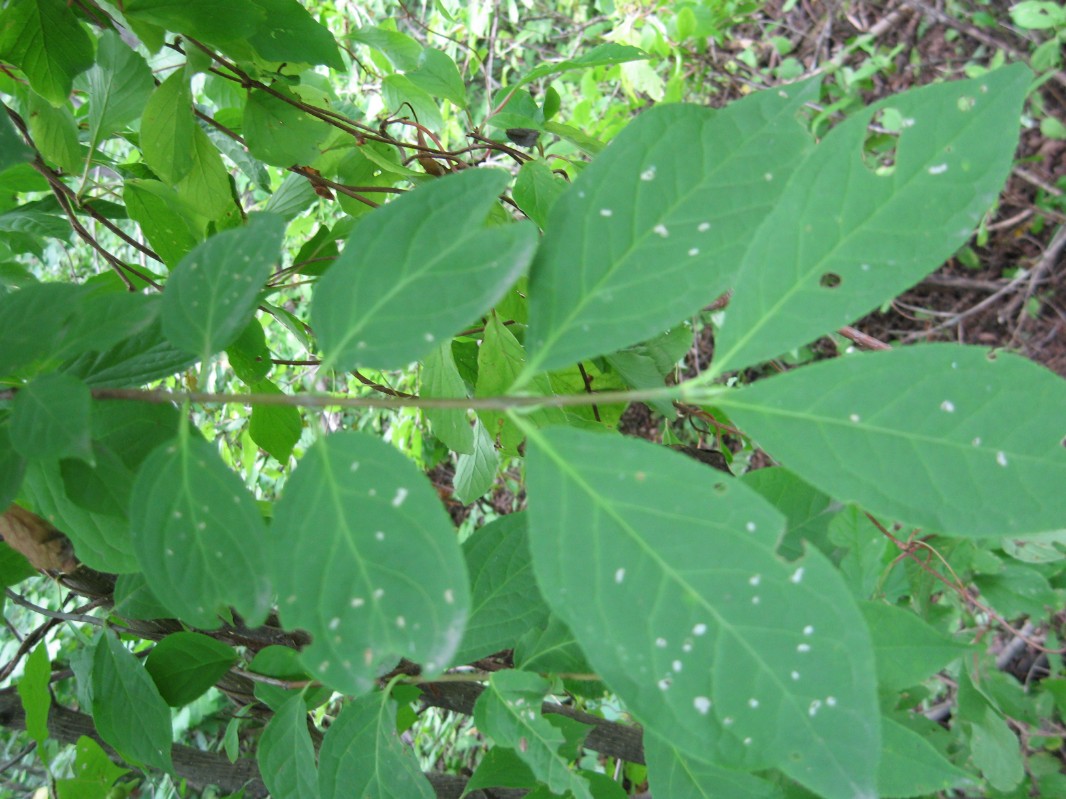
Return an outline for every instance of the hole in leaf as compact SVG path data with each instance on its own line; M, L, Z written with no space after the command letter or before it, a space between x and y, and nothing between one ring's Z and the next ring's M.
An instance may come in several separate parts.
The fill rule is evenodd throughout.
M840 275L831 272L827 272L822 275L819 280L819 285L823 287L832 289L841 285L842 279Z
M867 128L862 150L862 160L865 167L878 176L890 176L894 171L900 134L903 129L913 123L913 120L905 119L897 108L883 108L876 112Z

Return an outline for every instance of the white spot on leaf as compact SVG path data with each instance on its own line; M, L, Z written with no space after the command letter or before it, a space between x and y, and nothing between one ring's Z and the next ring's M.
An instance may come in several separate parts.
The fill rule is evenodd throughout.
M699 636L704 635L707 631L707 625L702 623L698 623L693 627L692 631L694 635Z
M407 488L401 487L397 489L396 493L391 502L393 507L399 507L403 504L407 497L409 492Z
M614 575L614 580L616 584L621 584L624 580L626 572L625 568L620 567L616 571Z
M608 208L602 208L599 213L603 217L611 217L613 214L613 210Z
M940 409L948 413L953 413L955 410L955 406L953 402L949 400L944 400L940 405Z
M1004 467L1008 466L1008 460L1005 452L999 450L996 455L996 461L999 466Z
M928 168L928 173L931 175L937 175L945 173L949 166L945 163L940 163L942 164L935 165Z
M669 232L666 226L660 223L656 225L653 229L654 232L661 237L665 238L669 236Z
M798 584L802 581L805 571L803 567L798 567L789 578L789 581L795 584Z
M648 168L641 172L640 177L642 181L649 182L655 179L656 173L656 167L653 165L648 167Z
M708 697L702 696L696 696L693 700L693 704L696 710L702 715L707 715L712 705L711 701Z

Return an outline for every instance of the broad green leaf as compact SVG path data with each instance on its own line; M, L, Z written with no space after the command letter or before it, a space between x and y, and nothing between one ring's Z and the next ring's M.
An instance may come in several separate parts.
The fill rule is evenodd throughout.
M172 771L171 750L172 735L170 710L139 660L126 649L110 629L104 628L95 645L92 664L92 713L94 724L102 739L130 761Z
M266 214L253 217L244 227L219 233L190 252L173 271L163 296L163 330L169 340L177 347L206 358L235 341L251 319L262 287L279 259L284 226L279 218Z
M271 795L288 799L317 799L319 795L318 778L315 761L315 752L308 728L307 708L301 694L289 698L276 712L264 729L259 742L257 757L260 773Z
M92 451L92 464L80 459L65 459L60 461L60 471L67 497L85 510L100 514L125 517L133 482L133 473L113 450L93 442Z
M144 59L122 41L115 31L105 31L100 37L96 63L86 74L89 98L89 146L94 150L102 141L140 116L154 88L152 73Z
M839 509L828 496L814 488L786 469L777 466L749 471L741 478L744 483L761 495L786 516L786 532L779 546L779 554L791 560L803 554L805 540L813 543L828 554L830 549L827 542L829 524Z
M648 770L649 787L653 795L667 796L671 799L783 799L783 793L779 787L767 781L743 772L701 761L684 753L654 732L646 731L643 738L644 752Z
M950 535L975 536L1019 535L1060 529L1066 516L1066 462L1061 409L1066 406L1066 381L1032 362L1010 354L948 344L934 344L850 356L817 363L717 397L715 401L772 456L808 482L841 502L855 502L872 513Z
M200 628L213 629L222 624L219 616L229 605L238 610L250 627L261 623L270 604L271 586L266 574L265 527L255 502L238 477L222 460L216 447L184 430L178 438L157 448L142 464L135 482L130 510L130 526L136 557L156 596L179 618Z
M877 602L862 602L860 606L873 642L879 684L883 690L901 690L916 685L970 650L970 647L956 641L927 624L916 615L902 608Z
M180 707L193 701L215 684L237 661L237 654L230 646L200 633L181 631L167 636L153 648L145 662L145 667L166 703L173 707Z
M523 85L550 75L577 69L590 68L596 66L613 65L649 58L648 54L635 47L614 43L604 43L591 48L576 58L541 64L528 73L512 88Z
M544 162L537 160L529 160L524 163L519 171L513 191L513 199L522 211L541 228L545 228L550 210L556 200L568 189L568 184L560 178L556 177Z
M187 213L196 213L192 208L184 209L176 191L160 181L130 179L124 183L123 195L130 218L138 223L148 242L168 267L174 268L185 255L195 247L198 240L189 223Z
M34 157L33 151L28 147L6 114L0 115L0 172L19 163L32 161ZM35 141L44 153L43 145ZM0 111L6 111L6 107L0 107Z
M260 56L269 61L320 64L342 71L345 67L335 40L329 30L313 18L297 0L251 0L264 11L264 19L253 36L249 37L248 42Z
M380 27L362 27L349 34L351 40L364 44L381 52L386 56L396 69L406 72L418 70L419 60L424 48L415 40L405 34Z
M175 184L187 175L193 166L192 152L195 121L192 111L192 95L185 70L178 69L156 88L144 107L140 130L140 142L145 163L166 183Z
M114 613L122 618L151 620L170 618L171 612L153 594L143 573L135 572L118 576L114 591Z
M644 724L686 754L743 771L776 767L827 799L873 798L879 746L874 657L864 623L845 586L827 560L814 549L801 560L787 564L774 554L784 519L745 485L662 447L637 440L567 429L530 432L527 472L531 550L541 594L575 634L594 669Z
M226 348L227 357L236 376L248 385L253 386L265 378L272 368L270 353L262 326L257 318L253 318L235 341Z
M500 462L500 458L494 441L479 419L473 429L474 442L472 448L472 452L459 454L456 460L455 473L453 482L456 497L465 504L473 503L484 495L493 485Z
M7 588L15 585L24 580L38 575L38 571L30 564L26 557L6 543L0 541L0 588Z
M191 170L175 187L179 199L207 220L217 220L233 209L234 203L231 193L230 177L218 151L207 136L198 126L193 131L192 149L193 163Z
M227 0L223 3L213 0L127 0L124 5L124 14L128 19L149 23L179 33L187 34L195 38L224 42L236 39L246 39L254 34L264 19L264 11L250 0Z
M73 777L66 779L57 779L55 783L58 799L98 799L103 796L107 796L110 789L116 780L129 772L113 763L106 752L94 739L83 735L78 740L75 746L75 758L73 768Z
M453 60L442 51L426 47L419 56L417 69L406 74L407 78L415 85L435 97L441 97L449 100L461 108L465 108L467 104L466 87L458 68Z
M942 755L920 734L888 718L882 718L882 759L878 777L878 796L884 799L923 796L958 788L975 787L976 780L971 775L955 766Z
M471 793L482 788L533 788L538 782L531 770L519 757L515 750L494 745L486 751L467 783L465 790Z
M532 627L514 643L514 661L516 666L525 670L543 672L588 673L592 671L572 632L555 614L549 614L545 622ZM598 682L585 682L586 685L603 685Z
M311 679L305 668L301 665L298 652L290 647L278 645L272 645L259 650L249 665L249 670L255 673L295 683L303 683ZM296 694L302 695L306 708L310 710L329 700L333 694L332 689L322 686L308 690L289 688L257 681L254 686L255 697L276 712L292 696Z
M28 96L26 121L35 145L44 158L68 172L75 174L83 167L84 161L83 147L79 142L77 125L68 106L64 104L57 108L35 92L31 92ZM5 147L0 143L0 151ZM17 149L10 152L18 153Z
M108 573L119 574L136 571L139 567L133 552L128 520L124 517L95 513L85 510L67 498L58 461L35 461L27 467L23 491L35 511L71 540L78 560L91 568Z
M478 351L478 375L475 396L499 396L505 394L526 365L526 353L522 346L497 314L493 313L486 324L482 344ZM497 443L501 456L513 456L518 454L518 449L523 437L521 430L503 412L483 410L477 412L489 435ZM525 419L536 425L565 424L567 420L562 409L547 407L530 413ZM548 375L538 375L532 382L532 389L542 395L554 394Z
M396 709L386 692L377 692L358 698L347 705L326 732L319 755L319 792L322 799L343 799L354 796L374 797L378 799L433 799L435 793L421 772L408 747L402 743L396 731Z
M1005 617L1010 618L1025 615L1038 619L1044 617L1051 608L1055 608L1059 604L1056 592L1052 590L1047 578L1034 569L1011 563L995 574L989 575L978 575L973 579L983 600Z
M195 362L195 357L176 348L163 336L161 320L156 319L147 329L116 344L103 352L86 354L64 365L64 372L82 378L90 387L134 387L181 372Z
M61 105L70 94L75 76L92 66L94 57L92 41L79 22L66 0L11 0L0 15L0 58L16 65L25 73L33 90L56 106Z
M409 115L408 106L412 109L415 117L421 124L433 131L438 131L443 128L444 122L439 103L429 93L418 86L404 74L392 74L385 77L381 83L383 101L388 109L396 109L395 113L404 116Z
M1024 779L1025 775L1019 740L1007 722L990 707L986 707L983 718L970 724L970 745L972 760L995 790L1003 792L1011 791Z
M48 718L51 701L50 687L51 667L46 645L42 643L35 647L25 662L23 675L17 684L17 690L25 715L25 724L27 733L41 748L49 737ZM40 751L44 754L43 747Z
M529 672L506 670L495 672L474 706L473 718L479 730L493 740L496 745L514 749L521 760L528 765L537 779L545 783L552 793L561 795L568 791L577 799L592 799L587 781L569 768L569 764L559 751L565 742L562 731L548 722L541 714L541 704L549 687L548 682L538 675Z
M377 438L347 431L322 438L310 448L286 484L271 527L270 568L279 599L279 611L286 627L308 630L314 640L302 653L302 659L319 680L350 695L370 691L376 678L403 657L420 663L430 675L449 664L459 645L469 606L466 570L453 528L434 490L414 465L395 449Z
M280 185L271 195L264 208L265 212L274 214L290 221L311 206L316 200L316 195L309 181L301 175L290 173L285 176Z
M303 425L299 410L295 406L277 405L255 405L252 410L249 426L249 434L254 442L283 465L287 465L290 456L302 433ZM263 380L251 386L254 393L284 394L279 388L269 381Z
M813 144L795 117L802 107L817 96L818 82L809 81L786 88L756 93L719 111L689 105L664 105L648 111L629 124L551 207L543 242L531 269L529 319L530 372L553 369L649 339L706 305L730 288L745 249L780 195L789 176Z
M462 398L468 395L467 388L457 369L449 340L430 352L422 361L420 396L431 398ZM426 408L423 412L430 423L434 435L453 451L462 454L473 454L475 447L474 432L465 409L446 409Z
M265 163L282 167L309 164L315 161L321 154L319 147L330 133L330 128L326 123L292 104L262 90L251 90L244 109L243 130L245 140L250 152ZM274 90L293 100L297 99L277 85Z
M49 373L37 378L19 390L14 401L10 427L11 444L17 452L27 459L80 458L92 463L93 457L89 425L91 397L88 387L76 378L58 373Z
M1012 557L1023 562L1037 564L1054 562L1066 558L1066 552L1063 548L1066 544L1066 529L1020 538L1005 538L1002 543L1004 551Z
M516 513L499 518L481 528L462 545L471 584L471 610L461 648L454 659L455 663L466 663L511 647L528 629L546 624L549 611L539 593L534 577L529 549L526 513Z
M884 100L835 127L792 175L773 175L786 183L773 210L750 240L725 319L718 334L713 369L716 374L773 357L857 319L920 280L964 244L1000 190L1010 168L1017 141L1020 108L1033 75L1023 65L1017 64L975 79L927 86ZM862 150L868 124L878 109L893 109L904 121L890 175L881 175L863 164Z
M531 224L513 223L486 227L486 219L509 178L500 170L472 169L432 181L362 218L349 238L344 250L321 280L312 299L311 319L330 367L349 368L367 365L379 368L401 368L428 355L442 341L456 333L499 299L526 267L536 244L536 232Z

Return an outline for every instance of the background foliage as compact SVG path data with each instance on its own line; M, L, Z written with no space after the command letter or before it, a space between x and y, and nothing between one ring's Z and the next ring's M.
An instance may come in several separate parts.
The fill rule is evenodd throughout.
M285 0L2 0L0 21L0 567L5 591L0 690L4 792L89 797L146 793L308 797L359 796L788 797L1051 796L1063 793L1062 561L1066 512L1066 395L1056 347L1064 187L1032 171L1063 156L1061 47L1066 23L1057 4L840 7L750 2L382 4ZM919 293L925 285L991 292L986 300L941 311ZM1001 297L999 332L974 324ZM1019 180L1037 191L1016 214Z

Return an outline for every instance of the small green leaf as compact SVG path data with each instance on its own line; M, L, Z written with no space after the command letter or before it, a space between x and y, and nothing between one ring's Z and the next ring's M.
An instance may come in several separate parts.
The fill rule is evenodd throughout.
M294 447L299 440L303 429L303 423L298 408L290 405L255 405L252 410L249 426L249 433L253 441L282 464L286 465ZM282 391L270 381L262 380L251 387L253 392L282 395Z
M16 497L24 477L26 462L15 450L11 443L9 431L9 424L0 425L0 508L7 508Z
M80 458L93 463L89 423L91 396L88 387L79 379L60 373L49 373L37 378L20 390L15 398L10 425L11 446L26 459Z
M187 34L195 38L223 42L239 39L246 39L254 34L264 18L264 11L249 0L226 0L225 4L213 0L127 0L124 5L124 13L127 18L149 23L175 32Z
M529 160L524 163L519 171L512 194L515 202L528 217L541 228L545 228L550 210L554 203L568 188L568 184L554 175L544 162L537 160Z
M57 108L35 92L30 92L27 102L28 115L26 119L33 141L44 158L68 172L76 174L84 165L84 147L79 143L77 125L68 106L64 104ZM16 146L0 144L0 153L7 147L12 147L7 151L15 155L19 154Z
M310 680L311 676L301 664L298 651L285 646L272 645L258 651L248 667L252 672L285 681L296 683L304 683ZM276 712L291 697L296 694L301 694L308 711L329 700L333 693L332 689L322 686L305 690L298 688L289 688L264 682L256 681L254 687L255 697Z
M189 214L196 212L191 208L183 208L177 193L172 187L158 181L130 179L125 182L123 195L130 218L137 222L148 242L169 268L175 267L185 255L195 247L199 240L189 224Z
M133 335L102 352L85 354L65 366L64 371L70 375L80 377L91 387L138 387L155 380L181 372L194 363L196 358L174 347L163 335L161 320L157 319L141 333Z
M279 598L279 610L285 625L310 631L313 641L302 653L303 661L320 680L342 692L357 694L372 689L375 679L402 656L421 663L428 674L447 666L458 647L470 603L465 566L451 523L423 474L397 450L377 438L348 431L319 439L308 451L287 482L271 528L270 567Z
M150 620L170 618L172 612L160 602L152 592L143 573L134 571L133 573L119 575L114 590L114 613L122 618Z
M186 176L193 167L192 151L195 122L192 111L192 96L185 70L178 69L156 88L144 107L141 125L140 141L145 162L165 183L176 183Z
M251 0L264 11L264 19L253 36L249 37L248 42L260 56L269 61L321 64L340 71L345 68L335 40L327 28L313 18L297 0Z
M113 763L106 752L94 739L83 735L78 740L75 746L75 757L72 778L55 780L58 799L97 799L108 795L109 790L116 780L129 772Z
M358 698L347 705L326 732L319 755L319 790L321 799L342 799L355 796L383 799L433 799L435 794L407 746L402 743L396 731L396 710L386 692L377 692Z
M29 148L14 127L5 112L0 118L0 171L6 170L7 168L20 163L33 161L34 156L33 151ZM38 145L44 153L44 146L38 141Z
M221 642L199 633L182 631L167 636L154 647L145 662L145 667L166 703L174 708L188 704L203 694L237 662L237 655L231 647Z
M224 216L234 208L229 175L218 151L204 132L198 126L193 128L192 167L188 174L175 186L179 199L194 210L206 220L217 220Z
M951 535L970 536L1020 535L1060 529L1066 516L1066 455L1060 409L1066 406L1066 380L1016 355L948 344L931 344L822 361L717 397L715 402L774 457L805 480L841 502L855 502L872 513ZM1018 422L1018 408L1028 408L1023 423Z
M836 570L814 549L802 560L787 564L774 553L784 524L779 514L745 485L660 446L611 435L555 428L530 433L527 473L531 549L540 592L576 636L595 671L646 726L689 755L743 771L775 767L828 799L873 796L879 749L874 658L865 625Z
M878 796L887 799L921 796L974 786L976 782L974 777L952 764L921 734L885 717L882 721L882 759L878 777Z
M244 136L250 152L265 163L282 167L309 164L316 160L321 154L319 147L330 133L330 126L296 106L262 90L251 90L245 107L243 125ZM282 88L275 85L274 91L296 100Z
M0 588L5 588L13 586L30 577L36 576L38 572L21 553L13 549L6 543L0 541Z
M990 707L986 707L983 718L970 724L971 733L970 742L971 754L974 763L980 770L982 774L997 791L1007 792L1015 788L1025 777L1024 764L1021 754L1019 740L1006 721Z
M219 616L231 604L244 618L251 627L261 623L270 604L271 588L266 574L265 529L259 509L237 475L223 463L216 448L187 432L156 449L141 466L136 479L130 510L130 526L137 558L156 596L178 617L200 628L213 629L222 624Z
M398 109L401 114L409 113L408 108L413 109L414 116L421 124L433 131L438 131L443 128L444 122L439 103L429 93L418 86L405 74L391 74L382 79L382 98L387 108Z
M478 419L473 430L474 442L471 453L460 453L457 458L453 483L456 497L465 504L473 503L487 492L494 483L500 460L494 441L487 431L483 423Z
M0 58L16 65L25 73L33 90L56 106L61 105L70 94L75 76L92 66L94 58L92 41L65 0L12 0L0 15Z
M924 622L916 615L901 608L877 602L862 602L860 606L873 642L879 684L883 690L900 690L911 687L932 675L969 650L968 646L957 642Z
M461 648L454 659L456 663L466 663L513 646L515 641L530 629L546 625L549 611L536 586L529 549L526 513L515 513L500 518L485 525L464 542L463 547L471 582L471 611Z
M521 760L528 765L537 779L545 783L552 793L561 795L568 791L577 799L593 799L587 781L571 770L559 751L565 742L563 733L543 718L539 709L550 684L538 675L528 672L506 670L493 673L491 680L475 704L473 718L479 730L491 738L498 745L515 750Z
M648 768L649 786L653 794L678 799L782 799L784 795L780 788L772 783L745 773L698 760L680 751L663 738L653 732L646 731L643 739L645 756Z
M468 395L467 388L458 371L449 341L441 345L427 355L422 362L420 396L431 398L462 398ZM433 434L448 447L457 453L468 454L475 452L474 433L465 409L445 409L425 408L424 413L432 427Z
M172 771L171 750L172 735L170 709L161 697L152 680L138 659L126 649L110 629L105 628L96 642L92 665L92 710L93 720L100 737L130 761Z
M43 745L49 736L48 719L51 702L50 688L51 666L46 645L42 643L37 646L26 660L22 678L18 681L17 689L25 715L26 732L41 747L40 752L44 753Z
M315 752L308 728L307 709L302 696L298 694L291 697L278 709L265 728L260 739L257 756L260 772L271 795L288 799L317 799L319 795L318 777L315 762Z
M254 216L244 227L219 233L190 252L173 271L163 296L163 329L167 337L174 345L194 354L206 357L224 348L237 339L252 317L261 288L278 261L284 226L280 219L271 215Z
M400 368L425 356L496 302L527 266L537 240L533 225L514 223L485 227L486 220L509 176L500 170L470 169L428 183L362 218L349 238L347 246L319 283L312 300L311 319L330 367L351 368L366 365L382 368Z
M529 72L516 84L512 88L523 85L550 75L572 70L590 68L596 66L613 65L649 58L648 54L635 47L613 43L604 43L591 48L576 58L541 64Z
M415 85L433 96L448 99L460 108L465 108L467 104L466 86L454 61L442 51L427 46L419 56L417 69L406 74L407 78Z
M89 110L88 115L90 148L95 149L102 141L140 116L153 90L154 83L151 71L143 58L123 42L120 36L114 31L104 31L100 37L96 64L86 74L89 98Z
M405 34L379 27L363 27L348 34L351 40L364 44L377 50L386 55L395 68L404 72L417 70L419 66L419 60L424 48L415 40Z
M251 387L265 378L272 368L270 353L262 326L257 318L253 318L235 341L226 348L227 357L237 377Z
M531 769L519 757L515 750L494 745L485 753L468 782L465 790L471 793L482 788L533 788L538 782Z
M779 546L779 553L791 561L803 554L805 541L817 544L825 553L830 550L827 541L830 523L839 509L828 496L814 488L786 469L779 467L771 467L746 472L741 479L744 483L761 495L786 516L786 532Z

